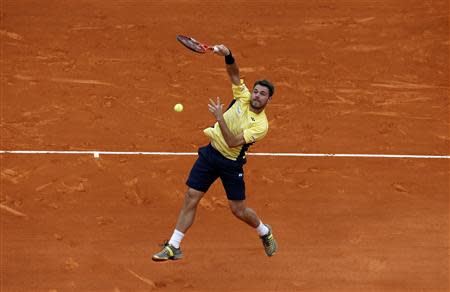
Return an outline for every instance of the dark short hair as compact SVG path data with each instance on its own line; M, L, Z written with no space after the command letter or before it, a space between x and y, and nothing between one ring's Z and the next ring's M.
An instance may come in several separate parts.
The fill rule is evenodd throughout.
M273 84L269 81L264 79L265 80L257 80L254 84L253 88L257 85L263 86L268 88L269 92L269 97L273 95L275 90L275 88Z

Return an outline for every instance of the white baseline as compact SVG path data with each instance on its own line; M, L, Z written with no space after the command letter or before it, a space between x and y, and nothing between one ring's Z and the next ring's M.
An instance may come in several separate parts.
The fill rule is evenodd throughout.
M371 158L399 158L422 159L450 159L450 155L413 155L391 154L345 154L323 153L249 153L246 155L257 156L264 156L287 157L348 157ZM78 154L101 155L139 155L186 156L192 156L197 155L197 152L128 152L106 151L97 151L93 150L85 151L67 151L47 150L49 151L41 150L0 150L0 154Z

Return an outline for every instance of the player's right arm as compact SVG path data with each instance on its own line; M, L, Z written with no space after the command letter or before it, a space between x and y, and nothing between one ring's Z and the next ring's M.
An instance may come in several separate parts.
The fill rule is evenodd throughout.
M240 85L240 78L238 65L236 63L231 53L231 52L226 46L222 45L216 45L215 48L214 52L217 54L225 57L226 65L226 69L232 83L232 84L236 85Z

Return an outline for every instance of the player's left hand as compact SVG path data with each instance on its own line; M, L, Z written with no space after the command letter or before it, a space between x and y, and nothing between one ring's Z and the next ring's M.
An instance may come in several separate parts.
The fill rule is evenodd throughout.
M208 106L209 110L215 117L217 121L222 120L223 118L223 111L222 113L223 108L223 104L220 103L220 97L217 97L217 102L215 102L210 98Z

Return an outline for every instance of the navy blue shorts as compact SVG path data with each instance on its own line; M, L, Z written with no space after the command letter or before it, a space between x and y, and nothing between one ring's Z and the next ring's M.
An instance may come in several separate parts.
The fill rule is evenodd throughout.
M211 144L198 149L198 158L192 168L186 183L189 187L202 192L206 192L219 176L226 192L228 200L245 200L245 187L243 167L244 162L230 160L226 158L217 150L213 148Z

